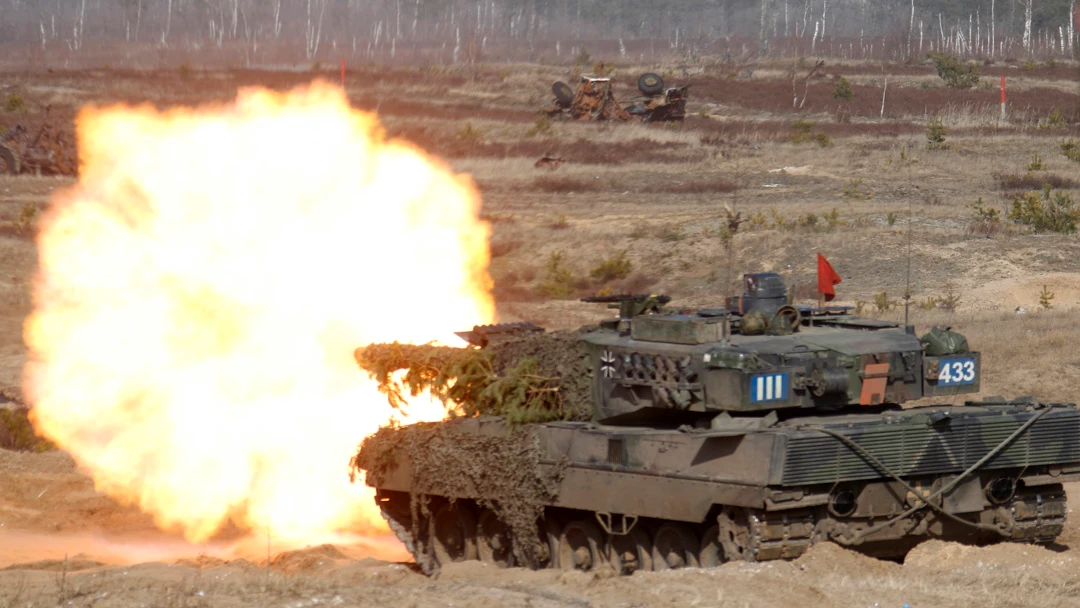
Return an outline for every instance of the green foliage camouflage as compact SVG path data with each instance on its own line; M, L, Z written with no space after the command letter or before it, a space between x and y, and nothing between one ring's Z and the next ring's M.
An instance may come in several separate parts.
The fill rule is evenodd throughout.
M585 420L591 417L587 376L582 375L581 352L573 335L569 341L564 334L541 334L517 339L482 349L473 347L461 348L433 345L373 344L355 351L357 363L374 379L393 407L402 408L408 401L426 391L441 401L452 416L472 417L485 415L504 416L512 425L559 420Z

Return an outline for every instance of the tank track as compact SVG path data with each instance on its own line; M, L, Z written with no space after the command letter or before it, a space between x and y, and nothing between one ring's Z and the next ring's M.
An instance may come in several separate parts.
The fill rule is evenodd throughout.
M942 532L937 516L927 509L897 523L890 538L844 543L845 535L868 526L867 520L846 520L832 516L823 506L779 511L725 507L715 516L716 526L706 522L697 525L665 520L635 521L626 534L610 533L617 527L607 514L549 508L538 526L539 537L547 540L548 557L532 568L591 569L607 565L624 574L639 569L665 570L673 567L718 565L727 561L763 561L798 558L814 544L829 541L880 557L901 557L918 543L931 538L961 539L962 523ZM1067 513L1066 495L1060 484L1019 489L1009 501L968 515L970 521L998 527L1006 534L983 533L983 542L1051 543L1062 533ZM431 549L441 541L434 537L428 542L414 538L407 493L382 501L382 516L425 574L434 575L439 571L438 551ZM453 541L446 541L441 554L454 556ZM435 534L425 519L416 529ZM455 508L469 508L470 501L457 499ZM430 496L433 505L446 500ZM709 552L719 548L719 554L710 559Z
M411 529L411 522L407 519L403 521L393 512L401 510L394 507L399 505L381 505L380 513L396 536L405 546L423 572L430 577L438 572L439 565L429 553L425 551L418 550L419 545L414 538Z

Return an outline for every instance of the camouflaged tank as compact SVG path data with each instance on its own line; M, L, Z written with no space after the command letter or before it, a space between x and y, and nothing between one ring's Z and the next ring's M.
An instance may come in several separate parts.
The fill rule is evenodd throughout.
M620 309L619 316L577 335L573 364L536 373L577 377L586 384L589 415L538 423L512 423L502 416L479 416L382 430L364 443L352 465L364 473L389 524L428 574L450 561L479 559L501 565L589 570L607 564L621 573L797 557L813 544L828 541L881 557L900 557L921 540L937 538L976 543L1003 541L1050 543L1060 534L1066 517L1064 482L1080 480L1080 412L1072 405L993 399L961 405L900 405L913 400L954 402L980 389L980 357L960 334L938 328L918 338L912 327L857 317L846 307L815 308L791 306L778 274L745 275L745 293L716 309L678 310L656 295L596 298ZM521 325L477 327L462 335L478 348L495 349L536 333L540 328Z

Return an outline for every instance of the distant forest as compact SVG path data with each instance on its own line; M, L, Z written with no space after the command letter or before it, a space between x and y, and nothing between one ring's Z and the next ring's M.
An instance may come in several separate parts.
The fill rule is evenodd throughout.
M189 57L245 65L350 60L439 64L499 60L533 60L567 62L586 57L615 61L655 60L661 55L690 62L702 56L716 56L732 62L800 55L896 61L940 51L981 59L1073 57L1077 51L1076 22L1080 16L1075 0L154 0L0 0L0 43L9 58L23 56L29 62L64 57L76 62L83 57L102 57L115 52L134 60L173 62Z

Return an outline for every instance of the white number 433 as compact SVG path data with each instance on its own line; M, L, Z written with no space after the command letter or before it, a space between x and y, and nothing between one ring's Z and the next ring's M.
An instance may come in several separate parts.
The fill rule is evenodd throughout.
M976 374L975 367L975 363L973 359L963 359L961 360L953 360L941 362L938 377L939 383L944 385L953 384L964 384L973 382Z

